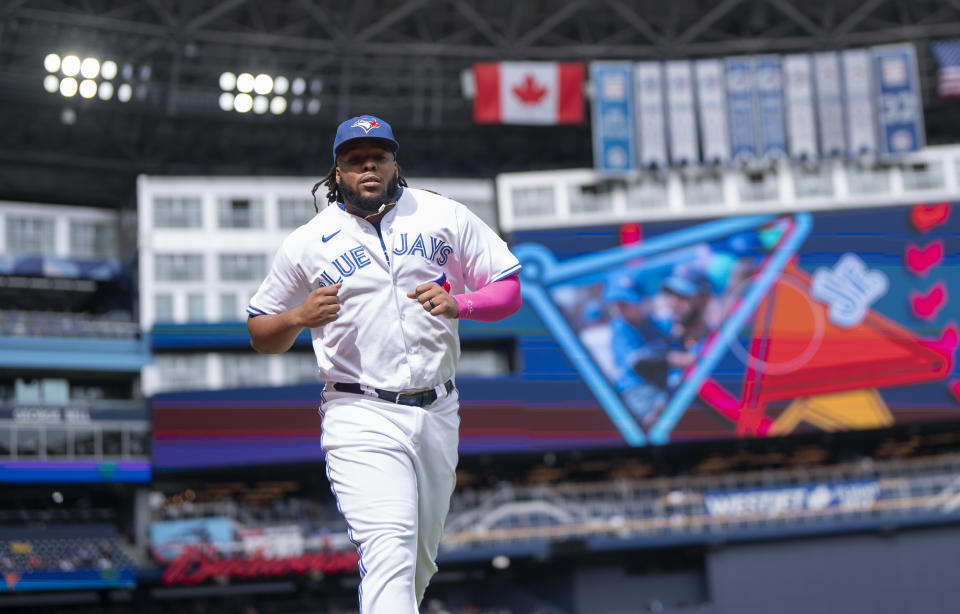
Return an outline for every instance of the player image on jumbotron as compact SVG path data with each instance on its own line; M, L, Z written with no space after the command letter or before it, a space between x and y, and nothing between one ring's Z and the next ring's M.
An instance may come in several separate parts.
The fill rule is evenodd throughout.
M654 254L639 256L571 278L550 287L549 294L582 346L643 432L649 433L684 380L684 375L701 359L707 343L734 311L741 309L744 293L753 283L758 272L793 224L784 218L773 223L719 230L715 236L700 238L694 232L682 243ZM619 249L628 254L629 247Z

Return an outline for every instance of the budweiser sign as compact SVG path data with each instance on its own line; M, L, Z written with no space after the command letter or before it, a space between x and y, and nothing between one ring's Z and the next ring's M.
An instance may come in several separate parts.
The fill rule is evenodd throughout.
M356 572L358 568L358 554L354 551L324 552L308 553L288 558L238 557L226 557L208 549L197 547L187 547L166 568L162 577L164 583L168 585L196 585L208 580L220 578L257 578L282 576L292 574L305 575L312 572L317 572L326 574L343 572L348 573Z

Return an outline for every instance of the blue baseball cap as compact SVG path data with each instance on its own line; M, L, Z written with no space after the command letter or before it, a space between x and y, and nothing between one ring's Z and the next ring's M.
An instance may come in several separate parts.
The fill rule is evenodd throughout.
M603 299L605 303L618 302L626 302L637 303L644 299L640 290L636 286L631 278L624 276L617 276L608 279L604 287L603 295Z
M342 122L338 127L333 147L333 155L335 160L339 149L348 142L359 139L374 139L383 141L385 146L396 155L399 149L399 144L394 136L390 125L383 120L371 115L361 115Z

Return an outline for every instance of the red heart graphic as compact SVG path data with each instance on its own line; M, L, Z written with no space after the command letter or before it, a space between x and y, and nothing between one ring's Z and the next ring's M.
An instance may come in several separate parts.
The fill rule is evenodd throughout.
M950 210L950 203L942 202L931 205L921 204L916 204L911 208L910 217L910 221L917 230L921 232L926 232L935 227L943 223L949 218Z
M925 276L930 269L937 265L942 261L944 254L944 247L943 240L941 239L928 244L926 247L921 248L912 243L908 243L906 250L905 258L907 267L911 272L920 276Z
M945 283L939 280L935 285L930 288L926 293L922 293L911 290L909 299L914 315L922 319L930 321L934 319L937 313L947 301L947 292Z
M956 399L960 402L960 379L954 379L948 383L948 386L951 391Z

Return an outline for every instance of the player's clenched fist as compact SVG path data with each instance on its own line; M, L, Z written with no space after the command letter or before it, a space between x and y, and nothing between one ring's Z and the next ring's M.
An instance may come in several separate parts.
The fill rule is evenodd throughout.
M298 308L298 323L303 327L313 328L322 326L337 319L340 306L337 294L342 284L338 283L334 285L323 286L311 292Z
M459 314L459 308L454 298L435 282L430 282L419 286L413 291L407 293L408 298L417 299L426 311L435 316L443 316L450 319L457 318Z

